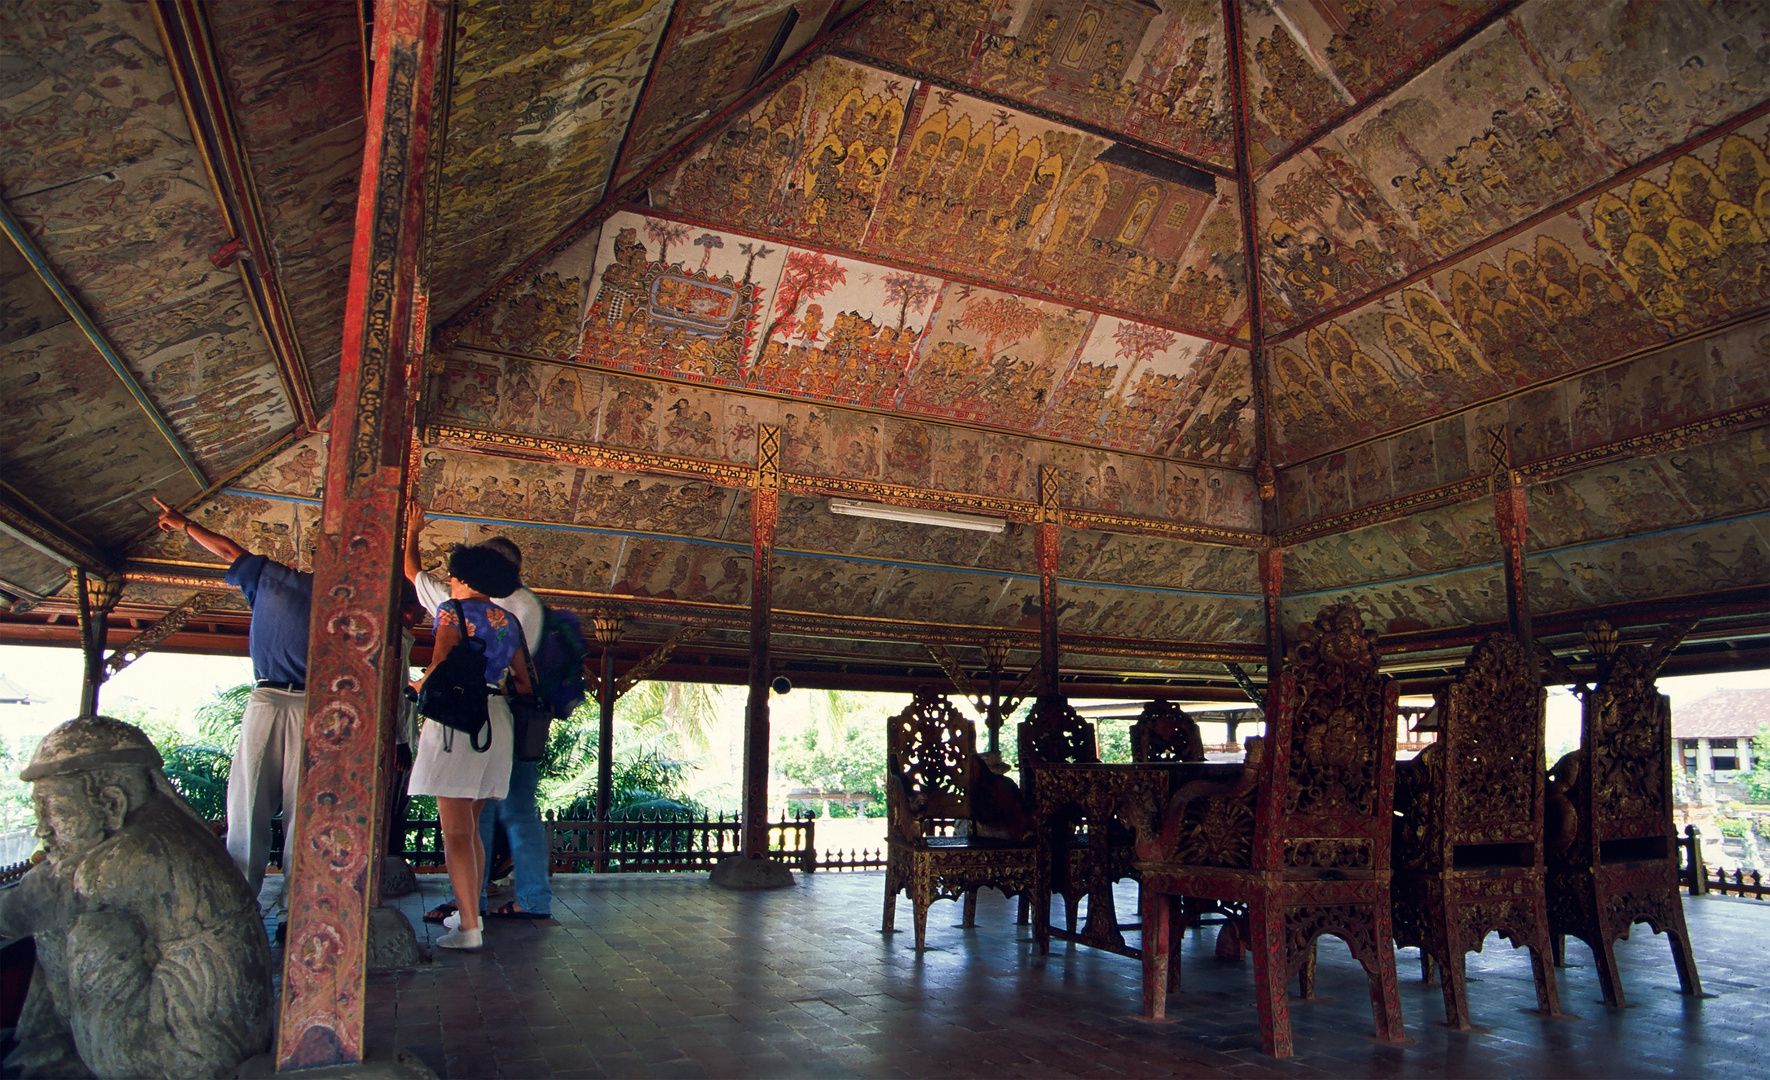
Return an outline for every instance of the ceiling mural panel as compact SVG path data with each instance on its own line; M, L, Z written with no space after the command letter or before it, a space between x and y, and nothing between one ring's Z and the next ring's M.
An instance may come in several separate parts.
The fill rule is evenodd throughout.
M745 12L738 4L702 5L704 13L687 4L678 16L687 32L669 43L650 80L643 103L634 115L614 183L617 187L636 176L710 116L730 106L749 89L770 58L771 47L800 20L821 20L829 11L824 0L802 0L797 4L744 5L753 10Z
M108 329L111 342L128 360L133 373L184 444L217 479L242 466L293 425L294 418L275 368L266 362L268 351L254 309L239 282L227 282L171 306L145 311L113 323Z
M0 347L0 459L6 462L6 482L27 494L46 511L99 546L119 543L146 524L147 497L154 492L171 504L192 498L200 488L162 435L89 342L71 322Z
M0 532L0 583L10 594L19 589L42 596L53 595L69 583L69 565L17 540L13 536ZM22 599L19 605L9 609L16 611L28 610L30 602L28 597Z
M820 476L863 479L1033 502L1039 464L1057 465L1065 506L1250 530L1259 528L1258 500L1251 474L1112 452L1065 447L1034 439L932 423L906 422L879 414L745 396L465 350L449 355L435 377L434 422L741 463L753 462L756 425L778 424L782 432L782 464L788 471Z
M1155 538L1066 528L1063 532L1058 571L1064 578L1130 585L1140 585L1205 592L1260 596L1256 554L1246 549L1185 543Z
M238 279L236 272L217 269L208 259L231 239L194 149L180 149L174 155L139 163L26 196L9 198L9 205L49 263L96 321L103 324L149 307L170 303Z
M144 5L112 0L91 3L56 5L5 5L0 12L0 49L7 57L5 78L0 80L0 186L10 200L189 148L190 135L149 9Z
M1538 0L1521 6L1516 16L1526 35L1587 116L1606 145L1632 164L1677 144L1718 121L1763 101L1770 88L1770 65L1762 48L1762 10L1751 4L1659 4L1606 0L1577 4Z
M1280 459L1296 460L1413 421L1590 366L1763 308L1770 295L1770 181L1764 182L1765 200L1745 190L1765 167L1770 121L1761 119L1723 137L1713 138L1674 161L1545 220L1531 230L1273 348L1273 405ZM1733 197L1751 198L1753 210Z
M1490 15L1501 4L1500 0L1436 0L1424 3L1395 0L1348 4L1324 0L1242 0L1247 97L1251 113L1250 150L1254 166L1285 152L1312 133L1370 99L1383 88Z
M1299 543L1284 550L1285 592L1310 593L1396 578L1409 578L1498 561L1502 554L1490 499L1480 499L1433 509L1401 519Z
M68 322L72 317L18 248L12 242L0 242L0 347Z
M249 552L260 554L301 570L311 570L314 550L318 542L320 507L317 501L231 490L218 493L186 513L194 522L213 532L232 539ZM229 564L180 534L154 530L137 539L127 552L131 560L163 560L181 563L209 565L223 572Z
M264 226L274 250L275 268L314 388L318 410L329 410L337 379L345 291L337 287L337 269L349 265L364 133L362 24L358 10L348 4L232 4L206 7L219 67L233 103L233 120L252 170Z
M1279 499L1282 527L1290 529L1364 505L1413 494L1474 475L1487 469L1485 426L1505 424L1511 430L1514 461L1523 465L1770 403L1770 321L1760 319L1622 363L1568 378L1510 398L1496 406L1466 412L1280 472ZM1716 507L1728 505L1729 495L1710 500Z
M1237 600L1105 585L1073 583L1061 581L1058 592L1059 633L1088 634L1145 641L1150 640L1249 643L1264 640L1263 608L1259 600ZM1032 628L1037 626L1038 604L1036 594L1032 598Z
M121 595L120 606L127 607L137 606L167 610L174 608L191 597L196 590L181 585L175 586L130 581L126 582ZM242 615L250 610L239 590L225 589L218 581L216 591L220 592L220 598L208 610Z
M845 46L901 68L959 82L982 93L1112 129L1153 146L1228 168L1233 167L1233 134L1221 4L1216 0L1192 0L1160 5L1132 0L1107 0L1083 5L1066 0L1018 0L931 5L914 0L896 0L867 16L845 40Z
M907 83L856 64L828 58L818 61L697 151L652 190L653 204L694 217L851 255L879 255L934 276L945 272L1159 322L1236 333L1246 315L1234 185L1201 174L1174 180L1102 160L1108 141L926 85L912 100Z
M780 498L775 544L777 550L850 555L859 557L1032 573L1035 567L1031 526L1009 522L1002 533L995 534L929 526L915 523L859 518L829 513L827 498L785 493Z
M600 199L671 6L661 0L584 7L566 0L539 3L482 0L461 6L456 32L455 83L451 90L432 255L433 311L439 319L452 313L531 254L547 245Z
M1763 586L1770 578L1770 518L1760 514L1745 518L1590 545L1565 548L1529 561L1533 567L1544 560L1554 565L1543 572L1544 579L1565 581L1565 588L1544 584L1541 597L1532 593L1532 609L1565 610Z
M1507 614L1503 573L1498 565L1485 565L1444 572L1422 579L1413 579L1286 597L1281 605L1281 620L1288 634L1313 618L1320 609L1333 604L1350 604L1359 611L1367 628L1383 634L1446 629L1505 622Z
M750 598L751 558L749 549L651 537L631 537L624 542L610 592L648 599L668 599L747 606ZM600 572L603 563L593 560L590 569Z

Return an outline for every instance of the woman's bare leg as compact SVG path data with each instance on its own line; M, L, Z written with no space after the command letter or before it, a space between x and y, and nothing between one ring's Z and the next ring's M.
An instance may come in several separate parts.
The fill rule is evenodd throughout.
M437 802L444 847L445 864L459 915L459 928L464 931L480 929L478 902L484 857L479 838L478 815L482 800L437 796Z

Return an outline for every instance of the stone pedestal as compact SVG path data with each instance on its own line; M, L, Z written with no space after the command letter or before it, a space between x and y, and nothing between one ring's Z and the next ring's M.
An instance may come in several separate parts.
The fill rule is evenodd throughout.
M711 884L732 890L758 890L790 887L797 884L792 872L780 863L768 858L734 855L721 861L711 872Z

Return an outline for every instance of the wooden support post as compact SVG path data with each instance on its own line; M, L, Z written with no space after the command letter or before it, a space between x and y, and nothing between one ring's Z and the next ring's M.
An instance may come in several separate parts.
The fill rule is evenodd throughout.
M1000 690L1001 676L1006 660L1009 644L1005 638L993 637L985 640L984 649L988 666L989 680L988 705L986 715L986 722L988 733L988 753L999 754L999 737L1004 718L1001 706L1002 699Z
M613 727L615 703L618 697L615 675L615 650L623 632L624 620L620 612L611 608L601 608L592 613L593 634L601 648L601 673L597 687L599 710L598 754L598 782L595 820L606 823L610 817L612 802ZM598 831L599 839L595 866L598 873L606 871L606 842L608 834L607 829Z
M1284 661L1285 647L1281 613L1283 570L1283 548L1273 548L1259 552L1259 571L1262 588L1267 650L1267 691L1262 707L1268 710L1268 730L1270 730L1271 710L1279 706L1276 690Z
M1510 447L1504 426L1488 430L1496 527L1503 551L1508 618L1512 632L1518 637L1530 655L1535 656L1527 587L1525 558L1528 540L1526 490L1511 463Z
M1039 574L1041 607L1040 632L1041 697L1053 697L1059 693L1057 572L1061 540L1058 474L1055 468L1047 465L1039 468L1039 515L1035 535L1035 557Z
M415 304L422 304L419 280L431 114L449 7L431 0L376 0L373 74L342 338L342 362L332 418L325 491L316 546L304 745L299 792L285 844L290 919L277 1050L279 1070L359 1063L363 1057L367 933L382 823L381 763L402 681L398 612L402 524L411 435L407 400L421 344L412 340Z
M747 707L745 721L740 855L721 862L712 875L713 883L732 888L772 888L795 884L789 869L768 858L768 789L770 728L769 697L771 686L770 648L772 597L772 566L780 481L780 430L771 424L758 427L758 466L750 501L753 555Z
M772 623L772 553L777 520L779 475L769 464L778 462L779 428L765 426L759 429L760 452L757 485L750 495L753 559L748 679L743 778L742 852L747 856L764 856L769 848L766 826L768 805L767 792L770 726L769 699L771 681L770 642Z
M100 688L109 675L104 653L108 635L108 617L118 601L123 583L123 576L115 574L89 574L84 568L76 567L72 572L75 581L83 656L83 671L80 712L82 716L97 715Z

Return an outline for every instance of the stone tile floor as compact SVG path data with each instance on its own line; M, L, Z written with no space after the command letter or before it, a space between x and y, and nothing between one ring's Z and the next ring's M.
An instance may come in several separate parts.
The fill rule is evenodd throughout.
M1715 897L1685 900L1707 999L1681 997L1666 942L1643 927L1619 949L1629 1009L1604 1007L1585 946L1569 940L1570 967L1559 971L1565 1021L1537 1018L1527 954L1494 937L1469 963L1472 1018L1486 1030L1462 1035L1444 1028L1441 991L1421 984L1415 950L1398 954L1409 1047L1376 1045L1363 973L1336 939L1322 941L1317 1000L1291 1002L1297 1056L1282 1062L1260 1054L1250 964L1215 960L1212 933L1188 937L1183 990L1170 997L1168 1023L1141 1020L1139 966L1118 956L1054 942L1050 956L1037 956L1010 903L991 891L980 899L977 929L960 930L958 903L941 901L930 910L929 950L917 957L909 931L879 934L883 872L801 875L794 890L737 894L710 887L704 875L558 876L554 924L493 922L483 951L467 954L437 950L433 966L370 977L369 1047L414 1050L444 1077L1407 1076L1770 1076L1762 1038L1770 1033L1770 903ZM424 876L422 892L398 903L432 941L440 929L417 922L423 909L447 897L441 876ZM1135 886L1121 883L1120 911L1135 911ZM907 901L900 900L898 924L911 924Z

